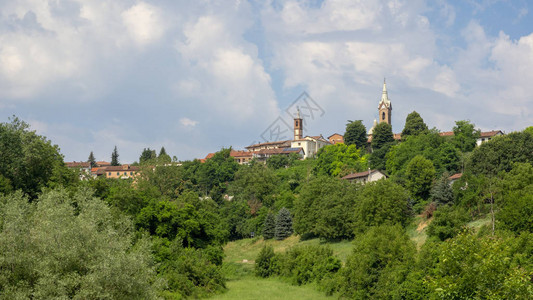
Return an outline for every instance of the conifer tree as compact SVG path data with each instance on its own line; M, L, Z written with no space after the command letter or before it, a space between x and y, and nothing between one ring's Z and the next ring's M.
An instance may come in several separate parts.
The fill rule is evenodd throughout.
M448 173L445 172L441 178L436 182L431 191L430 195L433 200L440 205L453 203L454 199L453 191L450 185L450 181L448 179Z
M111 156L111 166L118 166L120 165L118 157L119 157L118 150L117 152L117 147L115 146Z
M282 240L288 237L293 234L292 222L292 218L290 213L289 210L284 207L279 211L279 212L276 218L275 233L275 238L278 240Z
M267 215L263 224L263 236L264 240L273 238L275 236L276 224L275 216L271 213L269 212Z
M90 167L93 168L97 166L96 161L94 156L93 151L91 151L89 156L88 159L89 164L90 162Z

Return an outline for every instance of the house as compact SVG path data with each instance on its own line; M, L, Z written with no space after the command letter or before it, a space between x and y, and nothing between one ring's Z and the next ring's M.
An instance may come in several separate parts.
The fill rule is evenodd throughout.
M379 180L383 178L388 178L385 174L378 170L370 170L362 172L357 173L353 173L342 177L342 179L347 180L352 183L360 183L364 184L368 182L373 182Z
M332 144L337 144L344 143L344 139L343 135L337 134L339 133L334 133L328 137L328 141Z
M65 166L70 169L74 169L79 170L79 176L80 180L83 180L91 176L91 167L89 162L78 162L74 161L72 162L65 162Z
M265 149L253 152L252 151L253 159L254 157L257 161L264 162L270 157L274 155L287 155L287 156L293 153L297 154L300 157L304 157L305 152L304 154L303 148L299 147L301 148L289 148Z
M300 110L298 109L297 114L294 119L294 136L293 140L288 140L269 142L255 144L245 147L255 157L261 160L265 160L272 155L278 154L283 155L288 155L291 153L295 153L300 154L303 159L315 156L319 149L327 145L333 144L321 135L317 136L309 136L303 137L303 120L300 115ZM303 150L298 150L299 147Z
M133 178L137 175L141 168L137 166L133 166L126 164L119 166L113 166L103 167L97 168L96 173L97 176L104 176L107 178L122 179L126 179Z
M320 149L328 145L332 144L322 136L307 136L304 138L296 139L291 142L291 148L295 149L299 148L303 148L303 159L307 158L314 157L318 151Z
M502 131L498 130L492 130L494 131L482 132L481 131L480 136L477 140L475 145L479 146L483 143L492 139L493 137L498 136L504 135L504 133Z
M249 163L252 159L253 157L252 153L248 151L232 150L230 152L230 156L234 158L237 163L241 164L245 164ZM216 154L214 153L209 153L204 159L200 159L200 162L205 163L206 160L211 158Z
M479 146L483 143L492 139L493 137L498 136L504 135L504 133L500 130L492 130L494 131L480 132L480 136L476 141L476 145ZM448 131L446 132L442 132L438 135L445 137L451 137L455 136L453 131Z
M457 173L448 177L449 183L451 185L456 181L460 179L462 177L463 173Z

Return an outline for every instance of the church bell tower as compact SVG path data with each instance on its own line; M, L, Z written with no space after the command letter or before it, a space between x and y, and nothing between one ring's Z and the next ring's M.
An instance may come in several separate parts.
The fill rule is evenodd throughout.
M392 106L387 92L385 79L384 79L382 95L381 100L379 103L378 107L379 115L379 123L384 122L390 125L391 125L391 116Z
M303 126L302 119L300 115L300 111L298 107L297 110L297 115L294 119L294 140L299 140L303 139Z

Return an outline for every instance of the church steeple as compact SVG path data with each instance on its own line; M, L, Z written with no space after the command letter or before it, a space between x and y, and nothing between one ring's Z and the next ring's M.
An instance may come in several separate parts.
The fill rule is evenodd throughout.
M388 94L386 86L386 80L384 79L383 85L382 96L378 106L379 116L379 123L384 122L390 125L391 125L391 115L392 107L389 97L388 99Z
M302 119L300 115L300 111L298 106L297 111L297 115L294 119L294 140L299 140L303 139L303 128Z

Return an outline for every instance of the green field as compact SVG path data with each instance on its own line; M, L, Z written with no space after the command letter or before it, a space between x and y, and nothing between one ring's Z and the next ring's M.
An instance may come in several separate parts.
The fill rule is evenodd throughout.
M263 279L251 276L247 276L237 280L231 280L227 282L228 289L226 293L217 295L209 299L263 299L267 300L280 299L331 299L335 297L328 297L322 292L318 291L314 285L294 286L285 282L278 278L271 278Z
M244 239L228 243L224 248L225 256L223 267L226 278L228 278L227 287L228 289L226 293L214 296L210 299L330 299L334 297L328 297L322 292L318 291L315 285L294 286L280 278L272 278L264 279L255 277L253 272L254 268L255 259L263 246L268 245L272 246L275 252L283 252L292 247L299 245L317 245L322 243L319 239L313 239L301 241L299 236L292 236L282 241L271 240L266 241L261 238L248 239ZM412 224L407 227L407 233L419 248L423 245L427 238L426 231L431 220L426 220L420 216L417 216ZM323 243L332 249L335 255L345 262L352 249L352 241L342 241L333 243ZM469 223L468 226L477 229L484 225L490 223L490 218L486 217Z

